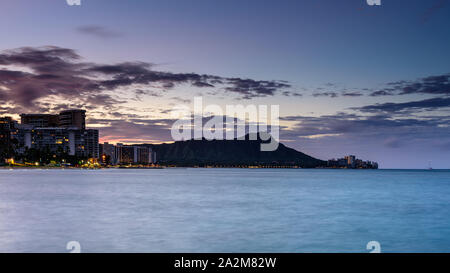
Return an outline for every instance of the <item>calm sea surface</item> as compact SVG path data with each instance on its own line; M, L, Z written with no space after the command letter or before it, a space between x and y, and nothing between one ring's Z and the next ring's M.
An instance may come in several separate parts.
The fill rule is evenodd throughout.
M70 241L79 241L82 252L368 252L365 247L369 241L380 241L382 252L450 252L450 171L390 170L215 169L173 169L133 170L117 169L90 171L86 170L13 170L1 169L0 174L0 252L68 252L65 245Z

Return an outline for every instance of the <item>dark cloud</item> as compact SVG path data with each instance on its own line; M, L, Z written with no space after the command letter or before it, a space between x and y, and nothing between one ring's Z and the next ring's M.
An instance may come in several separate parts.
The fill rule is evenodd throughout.
M312 94L313 97L323 97L338 98L339 96L346 97L356 97L363 96L363 94L359 92L355 92L343 91L341 91L340 95L338 92L332 91L322 91L326 89L324 88L316 88L316 90L321 91Z
M414 81L401 81L388 83L386 88L372 92L371 96L401 95L420 94L443 95L450 95L450 74L446 74L442 75L432 76L427 77Z
M295 92L288 91L284 91L282 94L285 96L298 97L302 97L303 95L303 94Z
M74 50L52 46L47 46L38 48L26 47L0 52L0 65L12 68L0 70L0 97L1 103L10 103L16 106L16 111L34 111L41 108L37 102L41 99L57 96L61 104L61 100L67 100L73 103L81 103L88 107L98 106L102 107L113 108L124 102L116 97L114 92L121 88L130 87L134 85L145 85L165 90L170 89L182 84L187 84L200 88L213 88L233 93L245 99L279 94L283 95L291 85L283 81L262 81L250 79L231 78L193 73L175 73L153 70L154 64L142 62L127 62L111 65L82 62L82 58ZM143 92L142 89L134 89L136 99L140 99L150 91Z
M356 114L340 113L333 115L326 115L318 117L292 116L282 117L281 120L298 122L298 126L303 127L318 127L317 131L312 133L329 134L352 132L359 132L364 133L365 131L360 129L370 127L375 128L386 127L384 128L419 126L435 126L443 123L447 124L449 120L448 117L444 119L434 116L427 119L410 118L398 119L393 119L388 115L365 116ZM311 132L305 132L305 135L309 135Z
M363 96L363 94L359 92L344 92L343 91L342 96L347 97L356 97Z
M40 109L40 106L36 104L37 99L48 98L52 96L58 96L64 99L77 99L87 102L94 103L96 99L101 91L99 85L93 80L86 77L82 70L87 65L77 62L82 58L72 50L50 46L37 48L27 47L5 51L0 54L0 64L7 67L13 65L15 70L0 70L0 83L6 90L7 97L2 99L3 103L8 102L16 106L16 109L21 111L25 110L30 111ZM114 102L113 97L108 97L102 104Z
M214 85L212 84L200 81L197 81L195 82L191 85L198 87L214 87Z
M301 138L309 139L322 138L320 139L329 138L334 139L327 142L340 143L344 141L352 141L356 144L367 144L381 142L385 146L389 148L397 148L412 141L432 139L434 140L442 138L447 139L450 132L450 118L447 116L434 116L418 118L399 118L395 119L388 115L365 116L361 115L344 113L339 113L335 115L326 115L318 117L290 116L281 118L280 120L294 122L293 127L282 132L282 139L295 141Z
M194 74L196 73L178 73L164 72L151 70L153 65L151 64L140 62L128 62L114 65L93 65L85 70L85 72L101 75L107 75L112 77L112 79L101 81L98 83L103 87L109 89L114 89L123 86L128 86L134 84L139 84L146 85L154 83L160 83L164 88L169 89L173 88L178 84L188 83L197 87L216 87L210 82L218 77L217 76Z
M5 84L7 84L14 81L24 77L29 74L19 71L0 70L0 81L4 83Z
M375 91L370 94L370 96L376 97L379 96L390 96L394 95L393 90L377 90L379 91Z
M144 96L151 97L161 97L162 95L162 94L153 90L146 90L140 89L136 89L134 90L135 96L136 97L132 99L138 101L142 101L144 100Z
M329 97L334 98L338 97L338 94L335 92L322 92L320 93L314 93L313 96L316 97Z
M0 56L0 65L13 65L22 66L33 69L36 73L43 74L47 74L67 72L75 70L80 65L74 62L81 59L81 58L74 50L52 46L39 47L41 48L26 47L4 51Z
M233 78L229 78L225 81L232 86L230 86L225 88L225 90L238 93L244 96L245 99L250 99L254 97L271 96L275 95L278 91L287 88L291 88L291 85L284 82L278 81L258 81L250 79Z
M81 26L76 29L78 32L83 34L90 35L95 37L104 38L111 38L118 37L122 36L122 34L118 32L113 31L105 27L96 25L88 25L84 26Z
M358 110L362 112L374 113L381 112L393 113L405 111L430 110L434 110L447 107L450 107L450 97L445 98L435 98L417 101L414 101L402 103L387 103L371 105L366 106L358 108L352 108Z
M172 97L171 99L180 103L185 104L189 104L191 103L191 99L185 99L178 97Z

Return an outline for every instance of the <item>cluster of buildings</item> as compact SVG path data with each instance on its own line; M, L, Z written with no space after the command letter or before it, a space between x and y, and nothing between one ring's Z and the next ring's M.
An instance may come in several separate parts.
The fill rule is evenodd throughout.
M14 155L19 156L26 154L29 150L41 151L57 155L67 155L82 159L91 159L91 161L95 161L99 160L104 163L113 165L124 164L148 164L155 163L156 159L155 154L150 146L129 146L120 144L114 145L106 143L101 145L99 143L99 131L95 129L90 129L86 128L86 110L75 109L63 111L58 114L22 114L20 123L9 117L0 117L0 155L12 147Z
M338 168L359 169L378 169L378 163L376 162L368 161L364 161L360 159L357 159L355 155L350 155L343 158L328 160L327 165L327 167L332 168Z
M106 165L137 165L135 164L143 165L156 164L156 154L153 150L149 145L124 145L121 143L117 143L117 145L110 144L107 142L99 145L100 152L102 156L101 158L101 162Z
M0 118L2 136L7 139L8 147L12 142L14 145L14 150L15 154L22 155L27 151L32 149L57 154L66 154L72 156L87 158L99 158L99 148L98 144L99 134L98 130L90 129L86 129L85 118L87 113L83 110L67 110L56 115L48 114L22 114L20 123L9 117Z

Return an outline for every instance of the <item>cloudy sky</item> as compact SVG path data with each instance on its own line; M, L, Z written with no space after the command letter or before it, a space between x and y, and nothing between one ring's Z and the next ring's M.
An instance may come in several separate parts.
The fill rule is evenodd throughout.
M281 141L287 145L322 159L354 154L364 159L377 160L383 168L427 168L430 162L434 168L450 168L450 0L382 0L382 6L368 6L365 0L297 0L293 1L279 0L197 0L193 1L175 0L82 0L82 6L68 6L65 0L2 0L0 13L0 114L16 117L21 113L54 113L66 108L83 108L88 110L88 126L100 129L102 141L133 143L143 142L156 143L171 141L170 128L174 120L170 109L179 104L192 105L194 96L202 96L205 104L252 104L279 105L281 117Z

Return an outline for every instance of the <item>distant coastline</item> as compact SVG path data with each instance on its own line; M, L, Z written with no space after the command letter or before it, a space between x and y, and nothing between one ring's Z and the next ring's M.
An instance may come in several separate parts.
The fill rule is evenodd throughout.
M253 133L231 139L193 139L163 144L140 144L128 145L121 143L111 144L107 142L99 144L99 130L86 127L86 111L82 109L68 109L56 114L22 114L20 123L9 117L0 118L0 160L8 166L31 168L43 166L47 167L66 168L72 167L81 168L122 167L144 168L169 167L239 168L336 168L359 169L378 169L378 162L364 161L353 155L349 155L344 158L325 161L288 147L273 138L262 137L265 132ZM261 148L269 143L276 143L274 150L265 150Z
M172 165L168 166L138 166L134 165L128 166L102 166L92 167L70 166L18 166L0 165L0 169L35 169L39 170L50 169L71 169L90 170L113 169L163 169L184 168L201 169L214 169L212 168L221 169L318 169L341 170L354 170L356 169L342 168L321 167L313 168L302 168L298 166L176 166Z
M194 168L205 169L216 168L220 169L221 168L250 169L302 169L301 167L295 166L172 166L174 165L168 166L137 166L133 165L129 166L109 166L87 167L63 166L12 166L4 165L0 167L0 169L95 169L154 169L160 169L183 168ZM316 168L319 169L332 169L330 168Z

